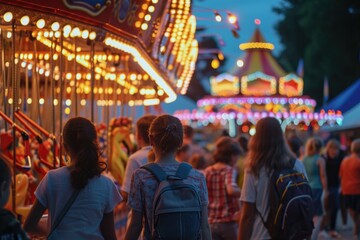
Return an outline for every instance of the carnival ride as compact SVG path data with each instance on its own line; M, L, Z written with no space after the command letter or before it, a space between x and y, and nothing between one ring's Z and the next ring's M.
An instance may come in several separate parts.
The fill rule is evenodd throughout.
M274 45L266 42L258 27L257 27L249 43L240 44L240 49L245 51L243 59L241 63L232 74L224 73L210 79L212 96L207 96L197 101L198 109L192 111L184 110L175 112L175 115L183 121L189 124L196 123L200 126L206 126L210 123L228 128L230 135L235 136L238 132L254 134L255 129L254 126L259 119L269 116L275 117L280 120L284 129L287 127L295 127L301 130L306 130L310 128L318 130L320 126L326 124L331 126L336 125L341 125L342 121L342 115L340 111L330 110L326 111L315 112L316 101L307 96L303 96L303 88L304 82L302 78L294 73L286 73L271 54Z
M192 76L198 52L197 42L195 38L196 20L191 13L191 0L169 0L165 1L151 0L100 0L95 2L91 0L60 0L56 1L36 0L30 1L18 0L8 1L0 0L0 118L1 140L0 157L11 165L14 173L12 198L7 206L19 214L19 206L32 203L34 190L47 171L67 164L61 145L61 134L64 121L73 116L81 116L89 118L97 125L103 157L108 163L109 171L120 185L127 158L134 150L134 143L131 141L133 106L150 106L174 101L178 94L185 94ZM26 178L17 174L25 174Z

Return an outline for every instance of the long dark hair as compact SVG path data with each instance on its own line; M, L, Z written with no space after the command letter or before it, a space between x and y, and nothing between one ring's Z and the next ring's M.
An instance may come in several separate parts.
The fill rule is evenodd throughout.
M249 150L247 160L247 165L254 174L258 176L261 168L264 166L268 174L274 169L291 168L295 161L295 157L289 149L279 122L277 119L269 117L259 120L256 126L256 132L254 136L250 139L249 146Z
M183 127L179 119L173 116L165 114L157 117L153 121L150 127L149 132L150 137L153 145L159 149L160 149L163 154L168 154L166 153L174 152L182 146L183 142Z
M74 167L71 171L71 182L72 186L76 189L81 189L85 187L89 179L90 179L96 176L100 176L101 172L106 169L106 163L102 162L99 162L99 149L97 139L97 134L95 126L91 123L88 119L80 117L76 117L68 120L64 127L63 132L63 142L65 149L73 155L77 159L74 163Z

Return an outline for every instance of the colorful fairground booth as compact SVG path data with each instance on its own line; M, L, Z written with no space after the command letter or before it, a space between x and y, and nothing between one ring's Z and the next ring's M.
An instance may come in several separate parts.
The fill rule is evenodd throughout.
M146 106L157 105L162 102L170 103L176 99L178 94L185 94L194 70L198 52L197 42L194 37L196 28L196 19L191 13L191 0L97 0L34 0L30 1L18 0L6 1L0 0L0 69L0 115L1 143L0 156L13 166L16 173L23 173L14 184L12 199L7 206L16 210L20 206L32 203L34 186L27 179L34 177L38 180L49 170L66 164L59 141L61 131L66 119L75 116L86 117L97 123L100 137L109 139L102 142L107 156L109 169L115 179L121 184L127 156L135 149L130 137L132 123L131 119L133 106ZM121 157L121 161L111 161Z
M281 121L283 128L295 128L306 131L310 128L316 130L322 125L327 124L331 126L342 124L342 115L340 111L334 111L334 110L315 112L316 101L307 96L303 96L303 90L304 82L302 78L294 73L287 73L283 69L276 61L271 52L274 48L273 44L266 42L258 27L256 29L250 41L239 45L241 50L245 51L243 58L238 61L236 69L232 74L224 73L210 79L211 89L211 96L204 97L197 102L198 109L192 111L184 110L178 111L174 114L184 122L197 124L198 126L217 125L227 128L231 136L241 133L247 133L251 135L255 133L255 124L260 119L269 116L275 117Z

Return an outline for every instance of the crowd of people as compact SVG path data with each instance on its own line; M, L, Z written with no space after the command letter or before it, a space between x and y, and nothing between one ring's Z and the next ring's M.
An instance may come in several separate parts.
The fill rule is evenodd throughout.
M270 117L262 119L256 124L256 133L251 137L242 135L235 138L228 136L221 136L216 140L212 152L194 143L194 129L181 123L176 117L169 115L146 115L137 120L135 128L135 139L139 149L129 157L120 191L112 180L102 174L106 168L106 164L99 156L96 129L89 120L79 117L70 119L63 128L63 146L72 163L68 166L49 171L35 191L36 199L22 229L20 224L8 210L0 209L0 239L26 239L30 236L42 235L52 239L116 239L114 220L114 212L119 204L126 203L129 212L124 240L147 239L273 239L273 229L269 229L268 221L270 209L270 190L274 172L286 169L296 176L300 176L311 188L311 200L308 209L313 219L310 233L302 238L317 239L320 233L325 233L334 238L341 237L336 225L339 210L344 214L348 211L353 221L355 239L360 239L360 139L354 139L348 154L336 139L329 139L324 147L322 139L315 137L307 139L305 146L300 138L294 137L286 138L278 120ZM11 177L10 167L0 160L0 207L4 206L9 196ZM49 217L48 225L41 224L41 219L46 210ZM174 238L164 237L173 234ZM307 204L306 200L298 204Z

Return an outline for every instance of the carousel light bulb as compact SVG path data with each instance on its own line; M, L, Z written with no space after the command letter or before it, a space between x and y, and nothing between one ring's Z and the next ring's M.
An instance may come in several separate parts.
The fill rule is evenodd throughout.
M32 104L32 99L30 98L27 99L27 104Z
M20 20L20 23L24 26L28 25L30 21L29 16L25 16L27 15L23 16Z
M43 105L45 101L44 98L40 98L39 100L39 104L42 105Z
M12 33L11 32L7 32L6 37L10 39L12 37Z
M84 30L83 32L82 30L81 37L84 39L88 38L89 34L89 31L88 30Z
M60 24L58 22L54 22L51 26L51 29L54 31L58 31L60 27Z
M36 22L36 26L40 29L44 28L45 24L45 20L44 19L40 19Z
M3 16L3 18L5 22L9 22L12 21L13 17L13 14L10 12L6 12Z
M244 66L244 61L242 59L238 59L237 62L237 66L240 68Z
M81 33L79 28L77 27L76 27L72 30L71 35L72 37L76 37L80 36L80 32Z
M63 30L63 34L67 36L69 35L72 29L70 25L65 25L67 26L64 26Z
M95 40L96 36L96 31L95 33L94 31L89 34L89 39L91 40Z
M53 105L56 106L58 105L58 99L54 99L53 101Z
M56 31L54 35L56 37L54 38L59 38L61 34L60 33L59 31ZM59 51L60 51L60 50L59 49Z
M149 6L148 11L151 13L155 11L155 7L153 6Z

